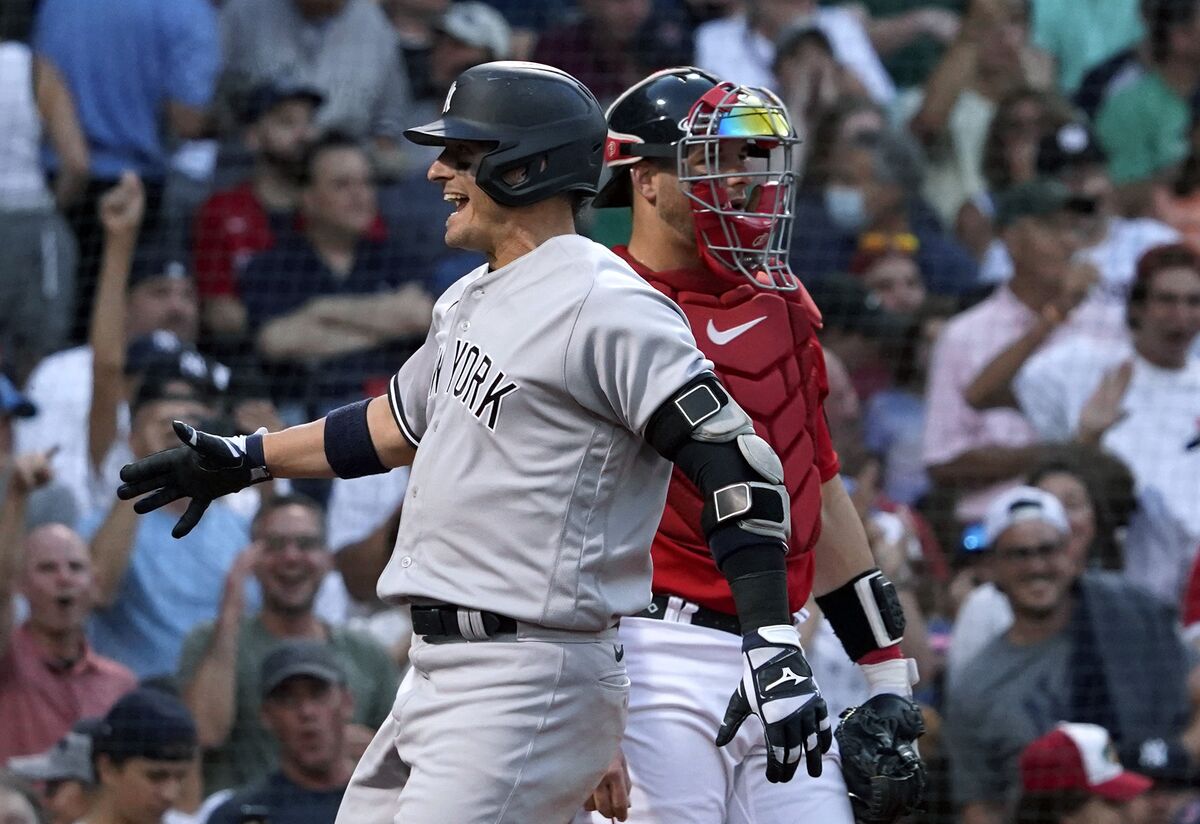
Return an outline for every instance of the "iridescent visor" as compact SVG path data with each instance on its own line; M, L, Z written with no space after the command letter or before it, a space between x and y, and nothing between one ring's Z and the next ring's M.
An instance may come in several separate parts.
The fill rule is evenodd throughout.
M735 105L722 113L716 131L718 135L724 137L757 138L762 137L783 139L789 137L792 133L786 117L778 110L768 108L740 105Z

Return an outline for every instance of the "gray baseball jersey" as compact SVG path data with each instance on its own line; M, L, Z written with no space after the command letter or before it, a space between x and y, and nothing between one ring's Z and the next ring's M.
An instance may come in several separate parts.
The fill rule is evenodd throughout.
M431 599L498 613L546 627L596 632L644 608L650 599L650 545L664 506L671 468L641 437L650 416L675 390L713 366L697 348L683 312L607 249L576 234L554 238L495 272L482 267L457 282L436 302L427 341L390 382L389 398L397 423L417 449L393 555L378 584L379 595L387 600Z

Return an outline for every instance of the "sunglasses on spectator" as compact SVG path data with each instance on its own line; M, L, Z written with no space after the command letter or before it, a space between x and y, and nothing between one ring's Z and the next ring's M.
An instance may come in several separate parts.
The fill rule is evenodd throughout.
M278 535L270 535L263 538L262 542L267 552L280 552L290 545L294 545L302 551L313 551L323 548L324 542L320 536L314 535L286 536Z
M858 250L863 252L876 253L892 251L910 255L916 253L921 246L918 237L912 233L904 232L896 233L872 231L864 233L859 237Z
M1048 542L1034 545L1010 546L995 550L995 555L998 559L1009 562L1022 562L1036 559L1041 560L1049 559L1057 555L1063 548L1064 544L1060 542Z

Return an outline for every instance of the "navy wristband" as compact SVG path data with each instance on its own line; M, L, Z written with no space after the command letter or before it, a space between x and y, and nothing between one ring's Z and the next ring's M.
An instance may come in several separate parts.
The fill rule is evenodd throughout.
M370 399L364 400L335 409L326 416L324 431L324 447L326 459L336 475L341 478L348 479L385 473L389 470L380 460L371 439L367 419L367 409Z
M251 469L266 469L266 465L263 441L263 436L260 432L246 436L245 443L245 452Z

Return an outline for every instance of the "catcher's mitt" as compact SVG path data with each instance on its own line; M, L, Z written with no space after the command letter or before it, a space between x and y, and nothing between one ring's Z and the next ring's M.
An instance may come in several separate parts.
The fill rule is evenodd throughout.
M916 704L900 695L885 693L873 697L860 706L844 710L836 732L845 782L850 793L856 821L866 824L890 824L902 816L915 811L920 803L926 780L925 767L915 747L915 740L926 732L922 716Z

